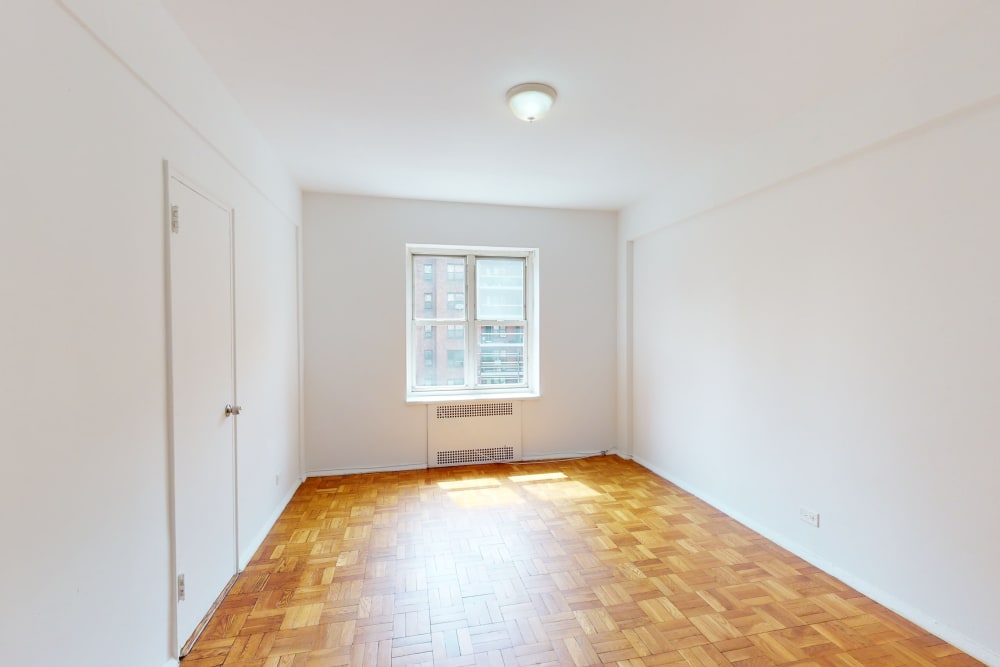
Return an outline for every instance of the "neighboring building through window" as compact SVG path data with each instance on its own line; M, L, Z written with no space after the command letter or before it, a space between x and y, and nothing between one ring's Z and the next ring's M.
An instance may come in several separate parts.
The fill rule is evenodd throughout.
M410 348L407 378L408 400L431 400L478 394L520 396L538 395L537 254L536 249L470 248L412 245L407 247L407 274L412 285L407 296L408 339Z

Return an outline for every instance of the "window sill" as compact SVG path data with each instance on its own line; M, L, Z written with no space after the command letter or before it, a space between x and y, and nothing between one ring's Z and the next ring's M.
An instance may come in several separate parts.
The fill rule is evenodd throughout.
M541 398L541 394L537 392L527 391L517 392L477 393L431 394L411 394L406 396L406 403L413 404L452 403L461 402L509 400L533 400Z

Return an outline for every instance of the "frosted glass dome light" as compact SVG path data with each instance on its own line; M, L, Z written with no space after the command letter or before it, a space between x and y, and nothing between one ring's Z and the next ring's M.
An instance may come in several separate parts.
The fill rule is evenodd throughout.
M556 98L556 92L554 88L545 84L537 83L524 83L513 87L507 93L507 102L513 114L518 118L527 122L533 122L545 116L551 108Z

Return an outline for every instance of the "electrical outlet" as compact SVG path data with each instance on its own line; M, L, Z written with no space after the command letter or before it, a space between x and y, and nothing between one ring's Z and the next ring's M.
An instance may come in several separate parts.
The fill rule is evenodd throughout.
M280 476L279 474L276 474L274 480L275 486L279 486Z
M802 507L800 507L799 514L800 520L814 527L819 528L820 524L820 514L812 510Z

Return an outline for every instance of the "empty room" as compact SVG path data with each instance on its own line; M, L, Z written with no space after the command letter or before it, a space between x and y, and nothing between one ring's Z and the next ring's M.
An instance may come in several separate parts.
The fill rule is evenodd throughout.
M236 667L624 665L850 667L1000 665L1000 195L1000 4L993 0L570 0L532 1L5 0L0 9L3 242L0 246L0 440L3 452L0 649L5 664L39 667Z

